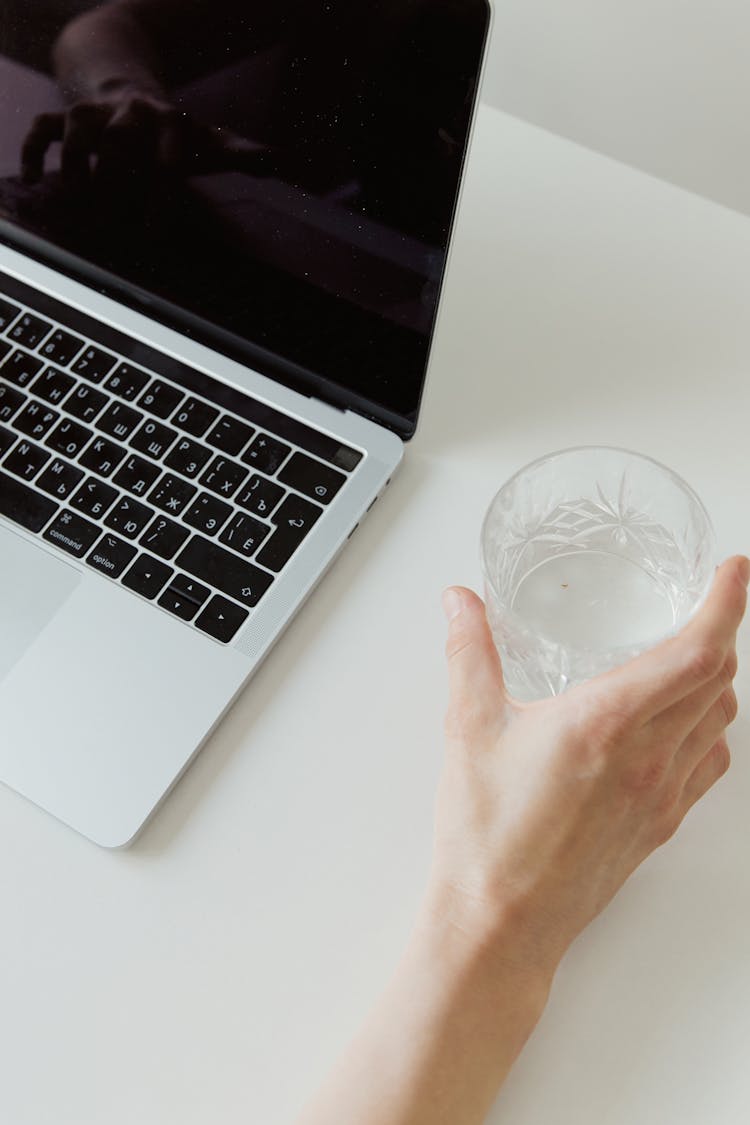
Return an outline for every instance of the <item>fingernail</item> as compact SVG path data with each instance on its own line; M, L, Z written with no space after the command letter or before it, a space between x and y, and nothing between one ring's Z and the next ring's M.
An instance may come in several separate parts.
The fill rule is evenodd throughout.
M461 611L462 607L462 600L458 592L453 588L448 588L443 592L442 599L443 609L446 617L449 622L453 620Z
M741 578L746 586L750 583L750 559L744 557L741 562L739 569Z

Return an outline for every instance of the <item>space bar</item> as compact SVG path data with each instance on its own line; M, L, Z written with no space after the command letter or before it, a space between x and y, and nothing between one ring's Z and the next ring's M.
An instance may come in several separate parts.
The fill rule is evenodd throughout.
M39 532L43 528L58 509L58 505L30 488L15 478L0 471L0 515L4 516L32 532Z

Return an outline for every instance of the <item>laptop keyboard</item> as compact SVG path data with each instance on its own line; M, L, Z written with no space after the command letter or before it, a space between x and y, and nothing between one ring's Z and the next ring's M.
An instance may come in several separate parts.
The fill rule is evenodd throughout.
M0 276L0 514L176 617L221 642L231 641L362 459L361 453L310 427L8 277Z

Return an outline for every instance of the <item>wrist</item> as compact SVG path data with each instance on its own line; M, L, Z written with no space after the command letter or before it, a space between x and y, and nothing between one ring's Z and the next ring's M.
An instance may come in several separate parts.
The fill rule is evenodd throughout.
M433 879L424 898L415 930L418 939L427 942L450 964L460 971L480 974L488 986L495 982L505 988L511 979L522 985L530 1007L543 1011L562 952L550 940L540 941L522 904L509 901L500 906L488 904L449 884Z

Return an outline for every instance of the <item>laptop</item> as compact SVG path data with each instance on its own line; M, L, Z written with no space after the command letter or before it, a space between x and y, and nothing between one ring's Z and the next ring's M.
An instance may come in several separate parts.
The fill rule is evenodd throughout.
M105 847L127 846L159 805L391 479L416 425L488 32L486 0L283 0L251 20L239 0L5 1L0 29L0 711L0 781L90 839Z

